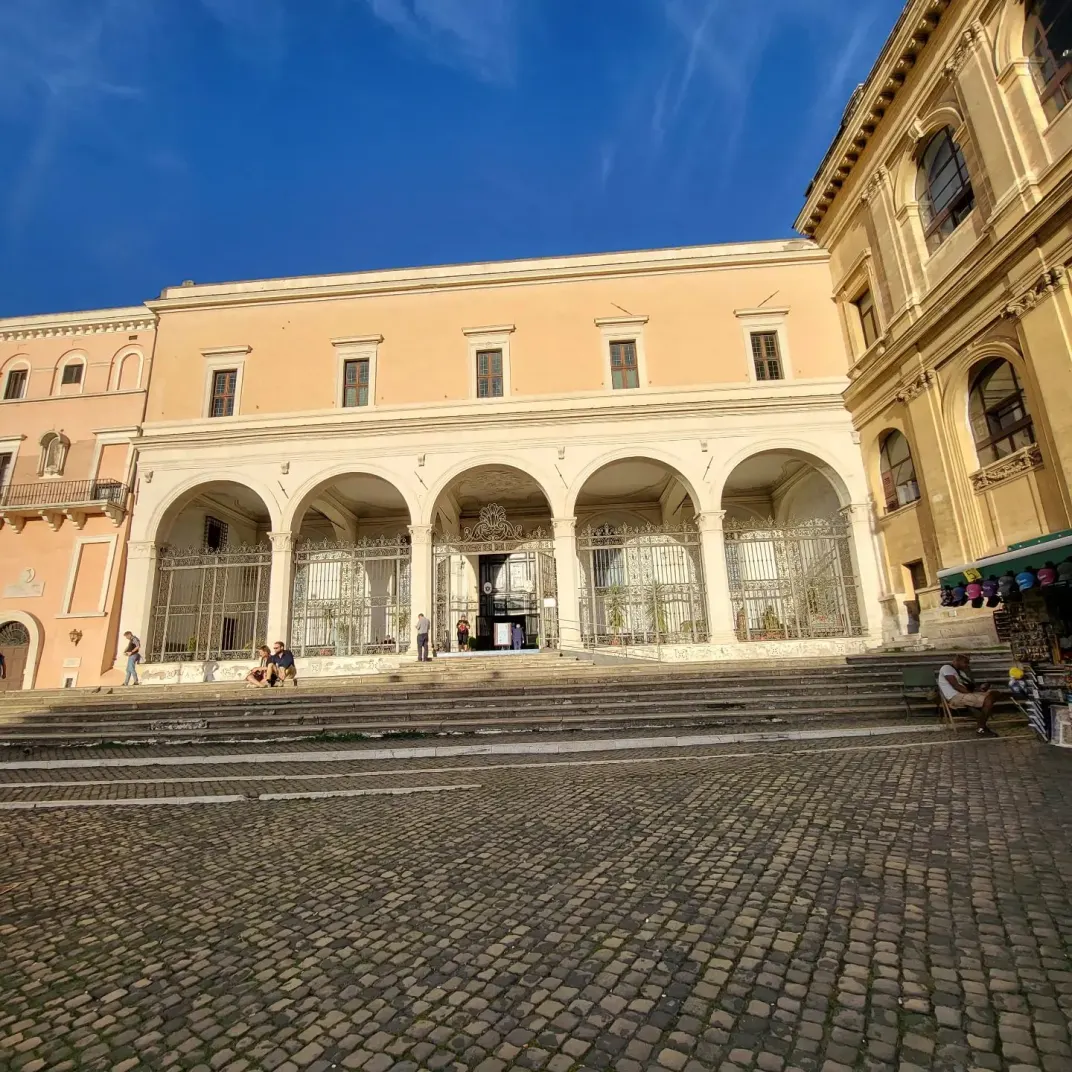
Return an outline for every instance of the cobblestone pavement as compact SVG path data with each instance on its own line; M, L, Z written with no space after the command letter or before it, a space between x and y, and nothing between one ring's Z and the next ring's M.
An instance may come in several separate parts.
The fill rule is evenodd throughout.
M16 1070L363 1070L472 1069L761 1070L1072 1069L1072 755L1023 738L980 741L961 739L882 741L844 749L771 747L759 755L712 754L699 761L590 765L469 763L466 791L302 801L0 813L0 1068ZM376 785L447 784L463 776L420 769L419 776L379 774Z

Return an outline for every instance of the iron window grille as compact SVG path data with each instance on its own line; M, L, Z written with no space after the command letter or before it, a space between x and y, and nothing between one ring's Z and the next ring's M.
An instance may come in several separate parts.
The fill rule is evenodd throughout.
M214 517L206 515L204 522L204 550L212 552L218 552L226 549L229 541L229 528L228 524Z

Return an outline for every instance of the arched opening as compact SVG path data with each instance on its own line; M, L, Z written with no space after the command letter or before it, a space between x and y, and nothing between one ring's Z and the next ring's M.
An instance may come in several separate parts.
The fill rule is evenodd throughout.
M131 351L120 358L116 377L115 388L120 391L133 390L140 387L142 360L141 353Z
M11 360L3 370L3 379L2 398L6 401L13 401L25 398L27 389L30 371L29 363L25 358L19 357Z
M4 659L5 676L0 679L0 692L21 690L24 686L27 669L30 659L31 636L26 626L20 621L0 619L0 654Z
M978 364L969 375L969 419L973 438L980 465L984 466L1035 443L1033 423L1019 379L1012 365L1001 357Z
M640 457L613 461L591 474L576 497L577 543L580 571L580 624L583 643L588 647L702 642L707 640L706 601L696 503L684 477L670 466L659 461Z
M880 439L880 471L885 509L889 513L917 501L920 497L920 493L908 440L900 431L894 429L883 433Z
M975 199L970 177L961 148L954 139L952 128L947 126L932 135L920 152L917 179L917 199L920 203L927 246L933 252L968 216L974 207Z
M295 544L289 642L296 655L343 656L404 652L408 647L411 579L410 515L404 496L388 481L372 474L346 473L327 479L306 495L294 515Z
M740 462L728 476L722 494L726 561L735 631L739 641L810 639L858 636L862 631L857 575L854 566L851 527L840 512L848 497L840 478L816 458L795 450L762 451Z
M459 474L438 494L433 511L433 579L432 634L438 652L536 649L557 647L559 626L556 573L550 500L541 485L527 473L506 464L478 465ZM463 621L468 627L467 641L459 627Z
M86 356L80 352L75 352L64 356L57 365L54 393L61 395L80 394L83 390L87 361Z
M1072 99L1072 5L1066 0L1027 0L1023 51L1030 61L1034 80L1046 118L1052 121Z
M271 552L267 535L272 525L270 510L256 491L235 482L213 481L189 490L168 508L157 529L158 559L147 654L150 661L205 661L255 658L256 647L266 641Z

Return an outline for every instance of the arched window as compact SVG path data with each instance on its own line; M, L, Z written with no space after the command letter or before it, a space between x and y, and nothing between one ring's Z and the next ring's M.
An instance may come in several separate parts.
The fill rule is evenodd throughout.
M40 475L51 476L62 475L66 460L69 442L65 436L52 432L44 434L40 442L41 451L40 456L39 471Z
M934 250L969 215L975 204L974 194L962 151L953 138L953 131L949 126L932 135L920 157L917 185L928 249Z
M896 430L891 430L882 437L880 449L880 466L886 511L892 511L916 501L920 498L920 494L908 441L902 433Z
M1027 0L1024 53L1030 59L1034 78L1044 111L1048 119L1054 119L1072 99L1072 4L1067 0Z
M1016 372L1008 361L996 359L985 363L973 376L971 382L969 411L972 432L980 463L986 465L1034 443L1033 425Z

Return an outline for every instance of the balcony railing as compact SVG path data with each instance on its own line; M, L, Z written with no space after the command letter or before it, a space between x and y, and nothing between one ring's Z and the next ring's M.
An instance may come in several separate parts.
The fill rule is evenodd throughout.
M121 508L125 506L129 488L125 484L111 480L56 481L51 480L42 480L36 483L8 485L0 489L0 510L46 509L61 509L107 505Z

